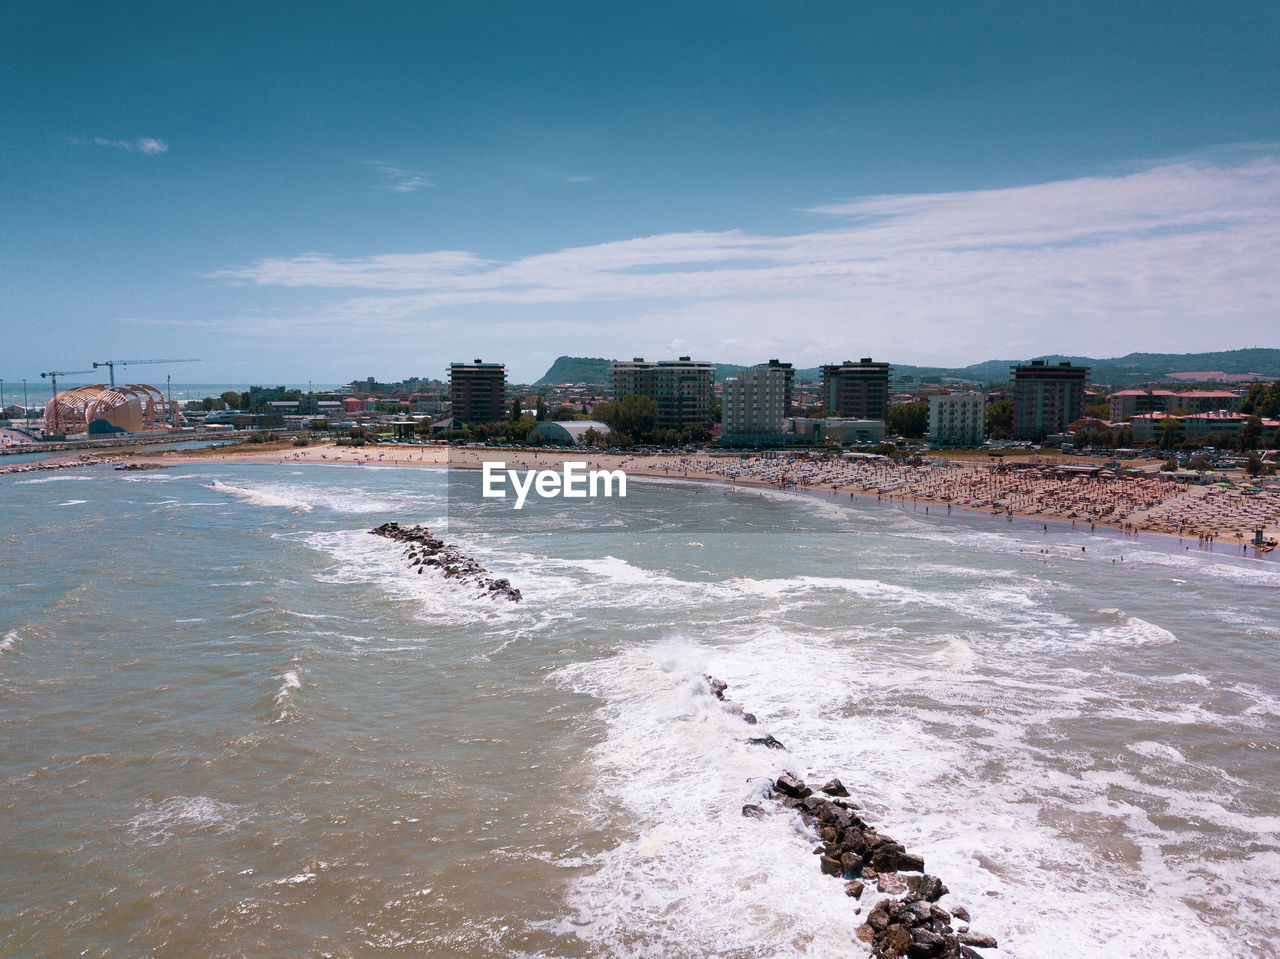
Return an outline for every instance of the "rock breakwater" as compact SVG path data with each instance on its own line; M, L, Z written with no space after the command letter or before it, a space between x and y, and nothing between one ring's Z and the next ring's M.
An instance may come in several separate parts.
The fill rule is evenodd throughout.
M98 465L111 464L122 462L121 458L90 454L85 454L73 459L64 459L44 460L32 462L27 461L14 463L6 463L0 458L0 474L19 473L36 473L80 468Z
M497 579L487 576L488 571L474 560L432 534L427 527L419 525L406 527L394 522L388 522L372 529L369 533L407 544L405 554L419 575L427 568L437 568L445 578L474 585L493 598L504 598L518 603L522 598L521 591L504 578Z
M845 883L846 896L861 901L870 886L878 896L864 924L857 929L857 938L868 945L876 959L983 959L977 948L997 948L995 938L968 929L969 913L962 905L949 910L937 904L949 891L940 879L925 872L924 859L861 819L846 787L836 778L815 789L793 774L785 771L771 784L770 795L779 806L795 811L820 844L814 850L821 872ZM707 676L711 694L738 715L746 717L742 707L725 697L726 682ZM763 806L754 803L743 806L742 815L763 820L768 814ZM746 741L772 749L786 748L771 736L750 738ZM952 919L966 924L952 927Z

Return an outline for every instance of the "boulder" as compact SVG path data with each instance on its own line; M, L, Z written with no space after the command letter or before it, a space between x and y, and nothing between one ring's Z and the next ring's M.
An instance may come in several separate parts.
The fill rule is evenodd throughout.
M924 868L924 861L922 857L914 854L903 852L898 858L897 867L900 871L917 872L923 872Z
M864 883L859 880L851 880L845 884L845 892L846 896L857 899L862 897L865 887Z
M796 798L804 798L812 795L812 790L802 781L784 772L775 782L775 789L784 795Z
M896 923L889 926L882 935L877 937L875 944L879 952L885 956L896 957L906 956L912 944L911 932L906 925Z
M848 791L838 778L834 778L821 787L821 791L831 796L846 797L850 795Z
M957 933L957 939L962 945L979 948L998 948L997 941L993 936L971 931Z
M867 925L877 932L880 932L886 929L892 920L889 912L890 908L888 900L880 900L873 908L868 916Z
M764 746L771 749L785 750L786 748L781 742L771 735L767 735L763 737L756 737L748 738L747 742L751 744Z
M969 911L964 906L960 905L951 910L951 915L965 922L969 922L971 918Z
M742 815L749 818L762 819L766 818L767 814L764 808L755 804L747 804L742 807Z
M942 936L924 927L912 929L911 934L912 942L907 954L912 959L932 959L943 954L946 946Z

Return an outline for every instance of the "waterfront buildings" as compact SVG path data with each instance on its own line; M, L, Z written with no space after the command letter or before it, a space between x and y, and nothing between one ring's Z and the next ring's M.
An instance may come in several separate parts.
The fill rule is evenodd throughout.
M785 438L788 442L806 444L832 443L842 445L872 445L885 442L886 424L884 420L842 418L844 417L808 418L793 417L786 420Z
M822 366L824 408L828 413L837 414L849 419L886 420L889 403L890 364L875 362L867 356L857 363L849 362Z
M449 369L450 394L454 421L467 424L481 424L501 421L506 415L506 367L500 363L486 363L477 358L472 364L452 363Z
M710 362L694 361L687 355L674 360L651 362L638 357L630 361L614 361L611 365L613 398L620 400L629 395L645 396L655 400L658 408L656 427L661 430L680 430L689 426L711 427L712 421L712 408L714 397L714 367Z
M1243 399L1239 394L1223 390L1197 390L1178 392L1163 390L1148 390L1132 389L1113 392L1108 399L1110 410L1110 421L1115 422L1126 421L1137 414L1185 412L1190 413L1204 413L1217 411L1240 412Z
M1251 417L1245 413L1221 410L1173 417L1163 413L1143 413L1132 416L1129 422L1133 433L1134 441L1138 443L1159 442L1165 439L1165 421L1173 422L1172 435L1168 438L1175 444L1185 440L1198 439L1226 434L1235 437ZM1280 421L1260 419L1263 432L1268 435L1280 425Z
M1033 360L1029 364L1012 367L1013 381L1011 395L1013 408L1012 419L1012 435L1015 440L1041 441L1048 435L1064 431L1070 423L1081 418L1083 414L1085 389L1089 367L1075 366L1068 362L1048 364L1043 360Z
M794 371L791 365L772 360L743 370L723 382L722 401L722 435L725 443L731 445L748 445L780 441L790 401Z
M986 395L980 392L970 391L930 395L929 400L929 424L928 441L935 445L958 446L978 446L984 441L985 433Z

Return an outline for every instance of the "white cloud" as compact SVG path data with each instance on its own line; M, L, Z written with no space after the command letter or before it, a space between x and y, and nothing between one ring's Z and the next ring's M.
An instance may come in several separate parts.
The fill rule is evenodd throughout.
M622 355L664 352L678 338L693 352L731 362L784 353L800 362L888 353L901 362L963 363L998 355L1017 356L1056 351L1114 355L1134 350L1186 350L1274 343L1280 284L1280 162L1269 157L1232 165L1180 161L1124 176L1085 178L997 190L864 197L807 211L834 225L779 237L736 231L668 234L551 251L499 263L459 250L340 259L320 253L266 259L211 275L259 286L363 288L369 294L307 308L307 323L360 321L364 329L414 330L426 317L500 310L509 344L547 336L550 324L579 340L565 349ZM571 304L595 304L591 320L564 320ZM472 324L478 337L493 325Z
M388 180L385 189L395 193L406 193L415 192L425 187L429 187L434 185L427 175L418 171L409 170L385 164L379 161L364 161L366 165L372 166Z
M96 137L87 140L72 138L72 142L83 143L141 153L147 155L158 155L168 152L169 146L166 142L158 138L144 137L133 140L112 139L100 137Z

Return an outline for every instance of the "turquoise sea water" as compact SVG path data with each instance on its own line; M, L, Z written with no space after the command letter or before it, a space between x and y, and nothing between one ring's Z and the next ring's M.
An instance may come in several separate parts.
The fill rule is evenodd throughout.
M1275 889L1280 876L1279 570L1273 565L1085 533L694 484L633 482L625 502L533 502L520 514L479 500L479 477L431 470L205 464L131 475L101 468L0 478L0 822L0 955L331 955L760 957L857 955L855 903L816 868L811 840L786 813L754 821L739 814L783 768L820 781L839 775L872 820L924 858L1008 956L1280 956ZM524 591L525 603L501 605L406 564L397 545L365 531L387 520L426 523ZM705 693L704 672L719 675L762 725L749 728ZM782 754L744 742L767 731L789 746Z

